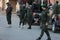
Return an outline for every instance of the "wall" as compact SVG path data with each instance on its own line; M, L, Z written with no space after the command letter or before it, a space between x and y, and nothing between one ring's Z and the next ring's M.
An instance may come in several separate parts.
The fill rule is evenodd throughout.
M2 9L2 0L0 0L0 9Z
M56 0L51 0L50 1L53 5ZM60 0L57 0L59 2L60 5Z
M11 4L13 8L13 12L14 11L16 10L17 0L9 0L9 1Z

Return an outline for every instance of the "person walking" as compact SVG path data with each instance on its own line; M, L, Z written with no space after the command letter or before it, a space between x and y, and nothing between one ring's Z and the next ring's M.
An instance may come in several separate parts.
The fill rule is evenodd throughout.
M40 37L39 37L35 40L41 40L42 37L44 33L45 32L48 38L47 39L47 40L51 40L50 33L49 35L48 28L48 14L49 12L45 5L44 4L42 8L43 10L41 16L41 21L42 25L40 26L42 26L41 30L42 28L41 33Z
M59 3L57 0L53 6L53 14L55 14L57 20L58 18L59 11L58 13L59 10L58 7L58 3Z
M28 25L29 25L28 29L31 29L32 21L33 18L32 15L31 5L29 5L29 7L27 9L27 17Z
M24 24L26 17L27 10L26 9L25 4L23 4L22 8L20 10L20 25L19 23L20 26L18 27L22 27Z
M5 3L7 4L6 15L7 21L9 26L11 27L11 21L12 9L13 9L10 3L9 2Z

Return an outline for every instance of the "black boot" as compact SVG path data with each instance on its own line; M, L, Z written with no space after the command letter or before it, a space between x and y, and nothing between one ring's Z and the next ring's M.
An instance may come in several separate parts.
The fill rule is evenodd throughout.
M31 27L28 27L28 29L31 29Z
M31 29L31 25L29 25L28 29Z
M35 40L39 40L41 39L37 39Z
M40 37L36 39L36 40L40 40Z

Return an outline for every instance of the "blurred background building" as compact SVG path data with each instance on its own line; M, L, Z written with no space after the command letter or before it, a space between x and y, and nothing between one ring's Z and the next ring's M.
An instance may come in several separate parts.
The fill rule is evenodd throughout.
M18 0L0 0L0 9L5 10L7 6L6 5L7 2L10 2L12 4L14 12L16 9L19 9L19 5ZM47 4L50 3L55 4L53 3L57 0L22 0L23 2L26 1L31 2L35 1L43 3L43 1L48 1L46 2ZM60 0L58 0L59 2L60 4Z

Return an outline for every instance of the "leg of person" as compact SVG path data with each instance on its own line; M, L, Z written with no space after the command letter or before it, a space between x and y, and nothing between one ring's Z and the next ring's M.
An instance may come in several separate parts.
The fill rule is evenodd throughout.
M28 29L31 29L31 24L29 23L27 24L29 25Z
M11 24L11 14L10 12L8 20L10 21L8 22L10 29L12 27Z
M19 28L22 27L22 20L20 18Z
M29 19L28 21L28 25L29 25L28 29L31 29L31 25L32 23Z
M11 27L11 15L9 14L7 14L7 18L8 26Z
M22 23L23 25L22 20L23 19L20 19L19 28L21 27L22 29Z
M21 20L19 23L19 29L21 25Z
M21 27L22 19L19 15L20 22L19 23L19 29Z
M9 19L8 13L7 15L6 13L7 23L9 23L8 19Z
M21 23L21 28L23 28L23 23Z
M21 24L20 19L20 15L18 15L19 19L19 26Z
M23 25L24 26L25 21L24 17L22 21Z
M8 20L9 22L7 23L11 25L11 14L9 14Z
M19 25L22 25L20 24L22 23L20 19Z
M58 14L56 14L56 18L58 21Z
M49 34L48 30L49 29L45 30L45 32L48 38L47 40L51 40L50 34Z
M8 24L11 24L11 17L8 13L7 15L7 20Z
M23 26L24 20L23 22L24 19L22 17L21 22L21 23L20 27L23 28Z
M44 33L44 30L42 28L41 32L40 37L37 38L37 40L41 40L42 37Z
M23 27L24 25L24 19L22 19L21 22L21 28L25 28Z

